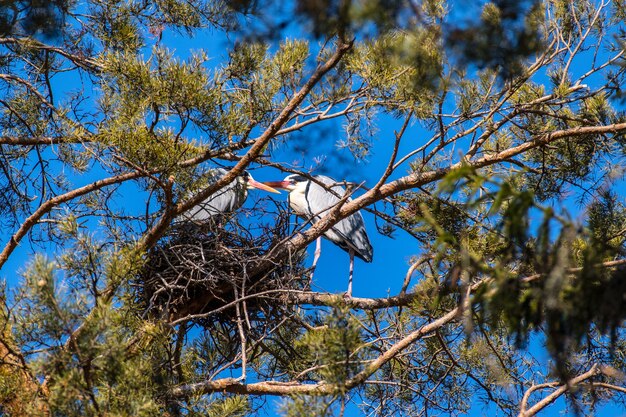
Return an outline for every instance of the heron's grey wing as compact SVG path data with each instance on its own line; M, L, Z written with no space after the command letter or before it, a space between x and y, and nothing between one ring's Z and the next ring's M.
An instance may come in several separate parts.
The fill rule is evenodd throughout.
M245 186L241 186L236 178L235 180L225 186L180 216L184 220L196 222L205 222L214 216L235 211L244 204L246 191ZM210 172L211 177L209 183L214 183L228 172L224 169L218 168Z
M359 211L340 221L325 233L326 237L346 251L354 251L357 256L367 262L371 262L373 257L373 250L366 232L364 220ZM339 185L333 185L337 182L328 176L315 176L318 180L329 187L334 193L313 182L309 183L307 192L304 193L307 198L307 207L310 212L310 217L317 221L322 217L335 205L339 202L341 197L345 195L345 189Z
M365 227L364 220L360 212L356 212L336 224L331 230L339 235L343 238L341 243L336 243L345 250L352 249L358 257L367 262L372 262L373 256L373 248L369 240Z
M317 220L326 215L331 208L339 201L341 196L345 195L345 190L340 186L336 186L332 187L333 191L339 196L335 195L316 183L309 181L304 194L306 201L306 207L307 215L311 218ZM314 177L318 180L330 188L337 182L328 177L322 175Z
M246 190L239 190L239 183L235 180L213 194L192 208L186 213L182 215L185 219L197 222L203 222L217 215L233 212L243 205L244 199L240 194Z

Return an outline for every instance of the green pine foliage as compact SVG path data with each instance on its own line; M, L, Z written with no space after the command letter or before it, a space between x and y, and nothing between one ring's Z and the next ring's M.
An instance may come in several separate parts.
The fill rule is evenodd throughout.
M368 415L462 415L484 408L491 415L536 415L533 407L563 386L570 409L582 415L596 414L602 405L624 406L626 287L626 207L623 188L626 121L624 110L624 1L491 1L476 6L457 1L336 1L87 0L83 1L4 1L0 8L0 415L33 416L245 416L277 411L286 416L352 415L357 409ZM352 159L363 169L335 176L360 185L342 209L328 211L334 222L358 209L363 212L376 253L371 269L377 276L354 278L361 285L375 279L390 288L386 293L330 294L320 289L305 248L316 239L307 222L293 223L285 198L270 199L252 190L244 207L199 225L182 221L184 205L213 187L217 167L258 172L317 174L349 168ZM405 276L390 266L376 227L385 235L399 238L407 255ZM340 266L326 282L344 280Z

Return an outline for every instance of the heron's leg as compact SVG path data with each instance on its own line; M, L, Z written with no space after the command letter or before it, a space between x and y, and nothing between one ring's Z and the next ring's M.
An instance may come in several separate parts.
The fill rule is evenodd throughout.
M349 278L348 287L347 291L345 295L346 298L351 298L352 294L352 285L353 277L354 257L354 251L350 249L349 253L350 257L350 261Z
M321 254L321 236L317 238L316 243L316 247L314 255L313 263L311 268L311 272L310 279L312 283L313 278L314 270L315 272L316 265Z

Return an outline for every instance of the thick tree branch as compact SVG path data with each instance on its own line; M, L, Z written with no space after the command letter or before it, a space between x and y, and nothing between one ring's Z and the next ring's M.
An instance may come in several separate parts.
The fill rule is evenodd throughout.
M329 306L344 305L352 309L359 310L372 310L395 307L407 306L416 299L424 295L422 292L404 294L383 298L362 298L354 297L346 298L341 294L322 293L310 292L301 292L289 291L288 293L280 297L286 304L306 305Z
M72 144L83 143L90 140L77 137L49 137L43 136L39 137L3 136L0 139L0 145L13 145L24 146L43 145L66 144Z

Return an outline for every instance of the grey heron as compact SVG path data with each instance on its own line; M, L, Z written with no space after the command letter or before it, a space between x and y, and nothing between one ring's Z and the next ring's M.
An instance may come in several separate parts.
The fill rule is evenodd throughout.
M347 191L330 177L320 175L313 177L327 187L322 186L301 175L294 174L286 177L283 181L265 182L268 186L289 190L289 204L295 214L309 221L316 222L338 203ZM360 212L356 212L336 224L324 233L323 236L350 254L350 268L348 289L346 295L351 297L354 260L355 255L366 262L371 262L373 258L373 250L366 232L364 221ZM313 271L321 252L321 236L316 241L316 249L313 264Z
M244 203L248 194L248 189L255 188L274 193L280 193L278 190L254 180L249 172L245 171L234 180L180 216L180 220L185 221L190 221L196 223L205 223L216 216L233 212L240 208ZM209 183L214 183L227 174L228 170L221 168L217 168L209 171Z

